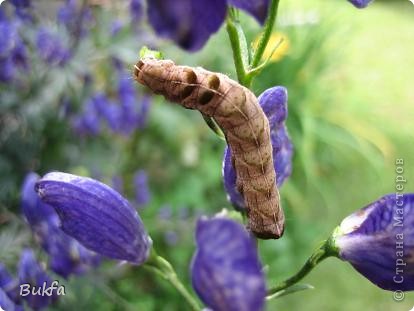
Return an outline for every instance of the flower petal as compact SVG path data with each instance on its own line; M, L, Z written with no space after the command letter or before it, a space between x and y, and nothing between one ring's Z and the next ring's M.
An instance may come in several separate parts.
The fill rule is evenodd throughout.
M208 1L188 0L162 1L164 0L153 0L148 2L148 12L149 22L160 37L171 39L184 49L191 51L196 51L202 48L212 34L218 30L225 19L227 7L227 2L224 0L212 0Z
M91 250L111 258L129 261L136 264L142 264L148 257L151 245L151 240L147 234L141 220L136 212L130 205L127 200L114 190L106 185L93 179L59 172L54 172L46 175L37 183L36 189L42 200L55 208L61 220L62 230L79 241L83 245Z
M228 0L229 4L244 10L253 16L262 24L264 23L268 14L268 12L270 1L268 0L254 0L256 1L248 0Z
M197 249L192 262L192 282L195 290L206 306L216 311L248 310L252 311L263 310L266 291L264 277L254 242L242 225L229 219L221 218L214 218L210 220L204 219L198 220L196 231L196 239Z
M401 196L391 194L385 196L353 214L344 219L339 228L338 233L334 236L335 244L338 248L340 258L351 263L354 268L376 285L387 290L414 290L414 194L405 194Z

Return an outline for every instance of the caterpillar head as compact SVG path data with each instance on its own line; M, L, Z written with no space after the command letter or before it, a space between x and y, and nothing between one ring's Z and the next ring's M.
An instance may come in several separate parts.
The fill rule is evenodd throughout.
M170 60L161 60L151 57L146 57L140 59L134 66L134 76L135 80L141 84L151 87L148 83L149 80L155 80L161 83L165 82L169 71L171 67L175 66L174 62Z

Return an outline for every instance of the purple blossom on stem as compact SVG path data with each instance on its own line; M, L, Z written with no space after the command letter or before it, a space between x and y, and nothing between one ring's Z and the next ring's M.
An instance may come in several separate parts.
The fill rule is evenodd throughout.
M197 249L193 259L191 269L193 286L197 294L208 308L217 311L236 311L245 310L254 311L263 310L266 292L265 281L255 244L243 226L233 220L222 218L215 218L211 219L200 219L197 224L196 231L196 239Z
M292 163L293 147L287 132L285 121L287 117L287 91L284 87L276 86L265 91L258 97L259 103L263 110L269 121L271 139L273 151L273 159L276 175L276 183L279 188L283 185L284 181L291 175ZM236 184L236 173L232 164L232 157L230 148L227 146L224 153L223 164L223 171L224 185L230 201L237 210L243 210L245 207L244 199L237 189Z
M159 36L173 40L181 47L190 51L196 51L202 48L212 34L218 31L225 19L227 12L227 6L231 5L246 11L257 19L260 23L264 23L267 13L269 5L269 0L259 0L255 1L239 0L215 0L207 1L185 0L167 1L156 0L152 1L148 1L148 12L149 22Z
M45 271L37 261L32 250L30 249L24 249L21 254L18 270L20 284L31 284L31 286L42 287L45 283L47 288L51 286L52 281ZM57 297L55 292L52 296L44 295L34 295L31 293L23 298L32 309L36 310L40 310L47 307Z
M110 187L94 179L58 172L46 174L36 185L36 190L43 202L49 204L54 207L60 218L62 231L76 239L87 248L110 258L128 261L135 264L141 264L147 260L152 243L137 212L133 209L127 200Z
M387 195L345 218L334 234L333 238L341 259L349 262L360 273L373 283L383 289L393 291L399 290L404 291L414 290L414 193L402 194ZM403 244L403 248L396 247Z

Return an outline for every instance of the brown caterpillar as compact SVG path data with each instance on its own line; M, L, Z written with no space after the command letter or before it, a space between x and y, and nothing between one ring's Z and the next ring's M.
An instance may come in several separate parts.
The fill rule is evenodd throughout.
M274 169L269 124L268 120L258 103L256 96L249 90L223 74L211 72L199 67L177 66L170 60L159 60L151 58L142 58L135 66L134 74L135 80L151 89L156 94L160 94L170 101L177 103L188 109L195 109L207 116L213 118L223 131L227 142L231 149L237 178L237 188L244 198L246 206L248 219L248 228L259 238L265 239L278 238L284 233L284 214L281 208L279 194L276 184L276 175Z

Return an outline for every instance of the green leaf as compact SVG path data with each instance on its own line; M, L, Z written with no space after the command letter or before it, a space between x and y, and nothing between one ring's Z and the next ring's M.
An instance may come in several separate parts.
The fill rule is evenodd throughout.
M143 46L139 52L140 58L148 58L163 59L163 57L162 52L154 50L149 49L147 46Z

